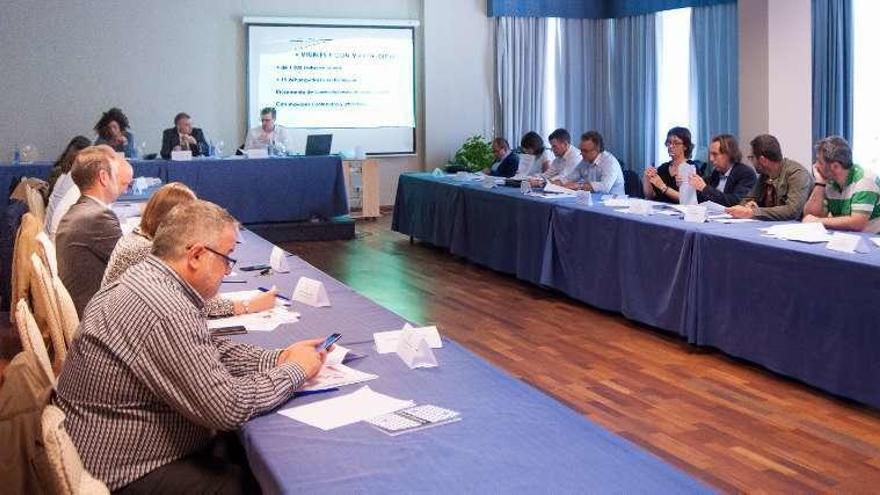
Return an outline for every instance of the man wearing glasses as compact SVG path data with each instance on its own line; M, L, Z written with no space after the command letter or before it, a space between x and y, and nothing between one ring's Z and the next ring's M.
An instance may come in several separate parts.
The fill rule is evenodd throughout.
M752 152L749 158L759 174L758 180L751 192L744 198L742 204L727 208L726 212L736 218L753 218L763 220L800 220L814 180L805 168L797 162L783 157L778 140L773 135L765 134L755 137L750 144Z
M237 223L225 210L211 203L196 200L175 208L156 230L151 254L145 261L128 269L117 282L99 291L85 313L59 379L55 401L66 414L65 425L88 471L117 493L251 493L259 491L233 431L250 418L273 409L289 400L303 383L317 373L325 360L325 352L315 349L322 339L302 341L284 349L269 350L210 336L201 312L206 300L214 296L235 262L230 256L236 244Z

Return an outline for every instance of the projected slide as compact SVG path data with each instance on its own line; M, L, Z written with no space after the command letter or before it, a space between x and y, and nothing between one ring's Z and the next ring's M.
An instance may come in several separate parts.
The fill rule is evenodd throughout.
M408 28L271 25L250 25L248 33L249 47L248 75L249 91L249 126L258 125L260 107L274 107L277 111L277 124L306 133L313 130L329 131L334 134L334 148L339 149L347 144L365 147L374 152L413 152L412 136L415 125L413 43L413 30Z

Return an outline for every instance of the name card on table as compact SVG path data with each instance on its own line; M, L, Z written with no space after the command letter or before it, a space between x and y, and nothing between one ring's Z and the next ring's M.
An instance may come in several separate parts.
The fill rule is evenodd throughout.
M832 250L848 253L868 253L870 250L869 244L865 238L859 235L839 232L834 232L825 247Z
M433 367L437 367L438 363L424 335L415 331L415 329L410 328L402 330L396 350L397 354L410 369Z
M306 277L301 276L293 292L291 299L314 307L327 307L331 305L324 285L322 282Z
M698 205L686 205L684 213L684 221L691 223L704 223L707 219L707 207Z
M189 150L176 150L171 152L171 161L192 161L192 152Z
M373 333L376 349L379 354L395 353L403 332L410 331L422 335L425 339L430 347L435 348L442 348L442 341L438 330L436 326L430 326L414 328L407 322L401 330L396 330Z
M290 273L289 265L286 259L286 254L279 246L274 246L271 252L269 262L271 268L274 272L281 273Z
M259 158L268 158L268 150L265 148L255 148L249 149L244 151L245 155L250 159Z
M446 175L444 171L442 169L438 168L435 167L433 171L432 172L432 176L435 177L443 177Z

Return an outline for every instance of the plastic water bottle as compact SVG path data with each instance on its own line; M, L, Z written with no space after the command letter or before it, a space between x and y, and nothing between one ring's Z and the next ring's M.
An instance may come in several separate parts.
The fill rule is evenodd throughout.
M679 167L678 176L680 180L679 193L679 203L683 205L694 205L698 204L696 191L690 183L691 176L696 173L696 169L692 164L686 163L682 163Z
M12 164L16 166L20 164L21 162L21 152L18 144L15 144L13 150L12 160Z

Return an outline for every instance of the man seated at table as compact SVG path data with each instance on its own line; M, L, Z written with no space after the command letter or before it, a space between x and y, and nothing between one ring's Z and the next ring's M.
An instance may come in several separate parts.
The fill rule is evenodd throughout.
M491 144L492 151L495 161L489 168L483 171L488 175L500 177L512 177L516 174L519 164L519 155L511 152L508 141L502 137L496 137Z
M246 137L244 150L280 145L287 147L289 146L289 138L287 129L280 125L276 125L276 109L272 107L266 107L260 111L261 125L250 129Z
M86 148L79 152L71 170L71 177L81 193L78 200L71 206L58 225L55 237L59 277L69 292L80 318L88 302L98 290L111 253L122 234L118 218L109 206L127 189L133 175L132 166L124 159L120 158L112 148L105 144Z
M724 134L713 137L709 149L709 160L713 166L713 170L706 181L698 174L691 175L690 184L697 190L699 202L710 201L726 207L738 205L754 186L756 181L756 174L754 170L741 162L742 157L737 140L733 135Z
M759 174L757 183L740 205L730 207L725 210L735 218L753 218L763 220L799 220L813 184L811 174L799 163L783 157L778 140L773 135L765 134L755 137L750 144L752 153L749 157Z
M804 222L818 222L830 229L861 231L876 233L880 232L880 186L876 175L853 163L851 149L847 141L838 135L821 139L815 146L817 162L814 166L814 187L804 209Z
M186 112L179 112L174 119L174 127L163 130L162 146L160 154L163 159L170 159L172 151L191 151L192 156L208 155L209 148L201 128L193 128L191 117Z
M619 195L625 194L624 179L621 167L617 159L609 152L604 149L604 141L602 135L595 131L588 131L581 136L580 145L580 152L582 160L572 172L562 178L562 186L572 189Z
M212 203L197 200L175 207L156 232L150 257L126 271L118 281L102 289L87 308L58 381L56 402L66 414L66 427L89 472L120 493L251 493L259 490L242 455L235 458L229 449L240 450L233 434L214 435L235 430L249 419L284 404L305 381L318 373L326 354L316 350L322 339L301 341L284 349L269 350L210 336L201 312L206 300L214 296L236 261L230 257L236 245L238 223L223 209Z
M555 130L549 135L549 139L551 150L556 157L551 163L549 167L542 175L542 179L553 181L560 183L564 177L570 175L581 161L581 156L577 149L571 145L571 137L568 131L560 128Z

